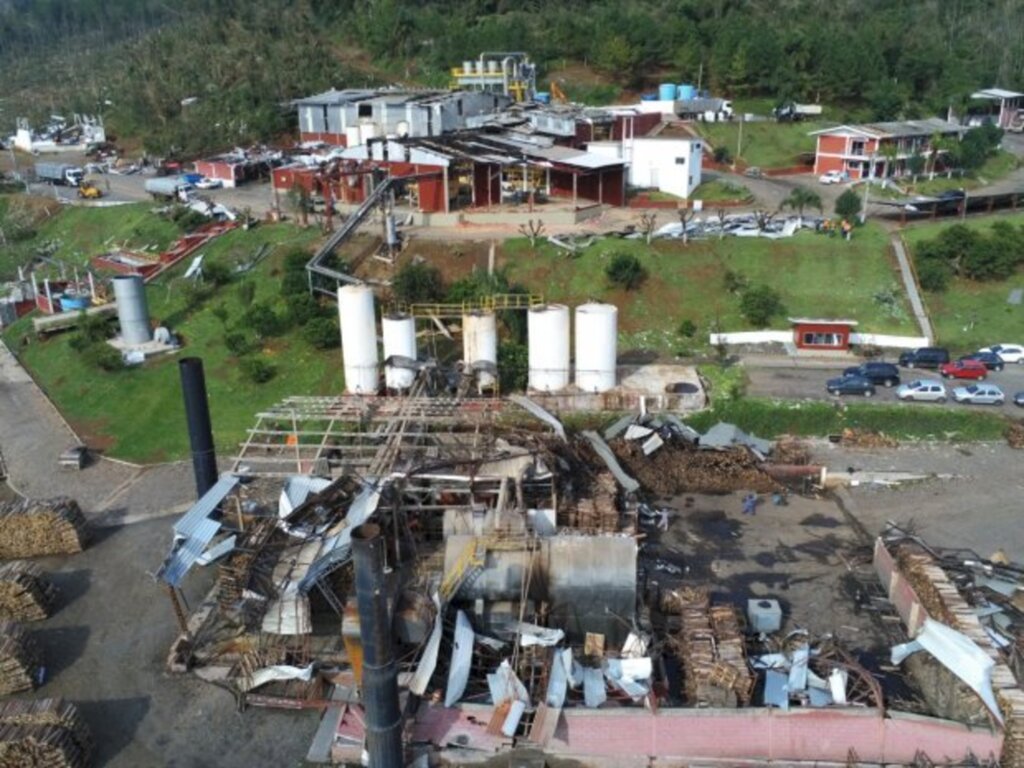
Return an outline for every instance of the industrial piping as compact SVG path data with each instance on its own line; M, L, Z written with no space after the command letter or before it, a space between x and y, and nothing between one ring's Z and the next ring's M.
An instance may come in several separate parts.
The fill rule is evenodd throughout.
M356 593L363 655L362 672L362 695L365 718L366 741L369 763L372 768L400 768L404 765L402 745L402 730L397 681L397 669L392 652L393 642L384 581L384 541L378 524L366 523L353 530L351 538L354 563Z
M179 368L187 421L198 498L202 498L218 480L218 475L202 359L195 357L188 357L179 361Z

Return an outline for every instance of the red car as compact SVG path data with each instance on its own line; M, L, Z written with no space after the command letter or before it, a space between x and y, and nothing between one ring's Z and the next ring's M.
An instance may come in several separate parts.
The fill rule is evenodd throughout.
M960 361L950 362L943 365L938 369L944 378L983 380L987 377L988 370L983 362L975 360L958 360Z

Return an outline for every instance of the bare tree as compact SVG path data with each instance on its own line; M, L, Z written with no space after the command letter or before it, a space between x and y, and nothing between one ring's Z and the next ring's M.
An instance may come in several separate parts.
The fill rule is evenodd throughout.
M650 245L655 228L657 217L657 213L645 213L641 214L639 227L645 238L646 244Z
M692 222L696 216L696 212L690 208L680 207L677 211L682 228L681 237L684 246L688 245L688 224Z
M754 214L758 230L762 232L766 230L778 212L769 212L762 209L754 210Z
M716 210L716 214L719 225L719 238L720 240L724 238L725 231L724 227L727 213L727 209L720 207Z
M531 248L536 249L537 241L543 234L545 229L542 221L530 219L527 223L519 225L519 230L530 242Z

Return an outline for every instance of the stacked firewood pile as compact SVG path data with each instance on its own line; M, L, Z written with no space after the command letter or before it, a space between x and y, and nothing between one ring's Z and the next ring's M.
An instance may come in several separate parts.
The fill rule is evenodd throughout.
M1015 449L1024 449L1024 422L1011 422L1006 429L1004 433L1006 439L1009 446Z
M77 502L71 499L62 497L48 500L26 499L0 504L0 559L14 559L47 555L76 553L82 551L87 540L87 522Z
M683 669L683 686L688 704L698 707L734 707L749 704L754 684L754 679L747 664L744 643L735 609L730 606L710 606L706 590L688 590L668 592L662 599L662 609L678 609L680 629L669 636L669 642Z
M640 482L644 489L656 495L667 496L683 493L724 493L741 490L763 493L781 491L781 486L764 471L758 458L745 448L740 447L723 450L702 450L680 441L669 442L650 456L644 455L642 447L635 441L617 440L612 442L611 447L626 471Z
M614 533L620 530L620 516L616 503L616 482L609 471L598 472L583 496L572 502L567 503L560 523L576 530L591 533Z
M11 701L0 707L0 768L84 768L90 764L93 747L92 738L80 714L74 705L60 699L42 699L35 701Z
M899 550L896 557L899 570L904 574L929 616L955 629L960 628L960 623L949 607L949 601L958 594L945 577L942 570L934 561L931 556L913 552L904 547ZM940 592L939 583L946 585Z
M849 428L845 428L841 434L841 440L844 445L857 448L887 448L898 447L899 443L896 439L882 433L868 430Z
M809 464L811 459L811 451L805 441L791 436L783 436L776 441L772 456L773 461L778 464L803 465Z
M0 695L6 695L20 691L30 690L41 683L42 671L42 653L20 625L4 621L0 625Z
M277 529L275 520L263 519L254 523L246 532L244 541L218 568L218 603L223 611L237 610L243 603L243 596L247 590L253 590L257 585L253 584L266 558L265 548L271 536Z
M1003 747L999 764L1008 768L1024 768L1024 692L1017 688L998 691L998 702L1006 720L1006 726Z
M37 564L21 561L14 561L0 565L0 619L23 621L38 621L47 618L51 613L56 597L56 590Z

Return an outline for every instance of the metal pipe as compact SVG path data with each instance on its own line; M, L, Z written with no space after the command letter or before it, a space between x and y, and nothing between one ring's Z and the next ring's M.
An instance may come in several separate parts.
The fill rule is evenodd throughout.
M218 474L202 359L195 357L188 357L179 361L179 369L189 435L197 493L197 498L202 498L218 480Z
M366 739L369 764L373 768L403 768L402 729L397 682L397 668L392 651L393 644L384 575L384 540L379 526L373 523L366 523L353 530L351 538L361 641L363 651L361 692L365 714Z

